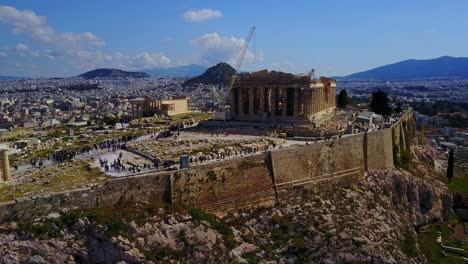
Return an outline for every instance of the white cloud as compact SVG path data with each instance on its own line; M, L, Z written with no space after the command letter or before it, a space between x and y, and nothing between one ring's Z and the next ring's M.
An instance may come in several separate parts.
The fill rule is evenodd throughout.
M170 63L170 59L165 56L164 54L160 53L149 53L143 52L145 53L138 54L134 59L135 65L137 68L139 64L142 67L158 67L163 65L167 65Z
M191 41L192 44L200 49L201 63L211 65L220 62L226 62L234 66L237 60L241 50L244 45L245 41L243 38L239 38L222 36L217 33L209 33ZM263 53L259 52L256 56L251 52L248 49L245 55L244 62L252 62L255 60L259 61L263 61Z
M33 42L38 42L38 46L44 48L39 51L35 50L23 43L18 43L15 48L15 51L22 56L44 56L51 60L62 59L77 69L90 69L94 67L113 67L130 70L169 66L172 61L162 53L158 52L144 52L131 56L120 53L111 54L100 49L105 45L105 41L90 32L78 33L56 31L52 26L48 24L45 17L36 15L33 11L27 10L19 10L10 6L0 6L0 22L11 26L12 33L17 35L22 34L30 37Z
M105 45L105 42L90 32L79 33L63 32L58 32L48 24L45 17L36 15L33 11L27 10L19 10L10 6L0 6L0 22L12 25L12 32L15 34L25 34L35 40L55 46L62 49L74 48L75 49L87 49L97 47L101 47Z
M4 58L8 57L8 54L6 52L0 51L0 58Z
M24 51L28 51L29 49L29 48L26 44L20 43L19 42L16 46L16 51L22 52Z
M26 56L28 55L36 57L40 55L38 51L33 50L27 45L23 43L18 43L15 48L16 51L22 56Z
M221 11L207 8L209 9L200 9L194 10L196 9L191 9L185 12L183 16L185 21L190 22L200 22L208 20L217 19L222 17L222 15Z
M171 60L166 56L162 53L150 53L144 52L136 55L130 56L124 54L120 52L117 52L113 54L109 54L99 51L94 52L82 52L77 55L77 62L73 65L77 69L107 68L112 67L128 70L138 70L152 68L166 67L171 65Z

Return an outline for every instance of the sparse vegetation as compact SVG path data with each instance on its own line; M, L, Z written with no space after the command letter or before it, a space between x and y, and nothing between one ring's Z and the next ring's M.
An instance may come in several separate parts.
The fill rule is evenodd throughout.
M44 222L39 223L27 222L22 222L18 223L18 230L28 235L40 238L58 237L60 234L60 229L54 222L50 221L46 221Z
M418 233L417 238L418 245L421 253L425 256L429 263L455 264L459 264L466 263L460 256L454 255L443 251L440 246L436 243L437 233L440 232L442 233L442 240L444 244L450 243L453 230L450 226L457 222L457 217L453 217L448 221L437 224L432 225L428 231L420 232Z
M412 257L416 256L417 254L418 253L416 243L417 245L416 237L415 239L414 234L408 231L404 234L404 238L402 246L404 253L409 256Z
M195 223L200 224L204 221L210 224L211 228L212 228L222 235L226 245L230 248L234 248L238 244L234 239L234 235L232 230L225 222L225 221L213 215L207 213L200 209L196 208L192 208L189 212L192 217L192 221Z
M143 252L146 257L150 260L155 261L162 261L169 257L177 259L181 259L182 252L180 251L174 250L170 248L164 247L155 247L149 250L146 250Z
M127 229L126 225L120 217L115 216L110 218L109 218L106 223L107 233L111 236L115 236L120 234L122 235L126 235L127 231Z
M401 149L396 145L394 145L393 150L393 155L394 163L395 167L404 169L405 170L409 171L413 169L412 159L412 155L410 150L405 150Z
M101 184L111 177L99 171L97 168L90 168L87 163L80 161L75 162L68 162L44 168L44 169L33 172L29 177L30 180L13 185L4 185L0 187L0 202L8 201L27 196L38 195L49 192L60 192L75 189L92 183L95 184Z
M217 176L215 172L212 170L211 170L207 172L207 176L209 181L212 182L216 181L217 180Z

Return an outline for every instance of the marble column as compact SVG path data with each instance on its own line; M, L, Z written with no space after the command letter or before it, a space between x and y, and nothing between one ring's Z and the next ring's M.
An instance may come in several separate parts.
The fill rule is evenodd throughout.
M295 88L294 91L294 103L293 110L294 108L293 116L295 117L299 116L300 105L299 96L300 88Z
M308 101L309 99L312 105L312 111L308 114L312 114L315 109L314 108L315 106L314 105L315 101L314 96L314 89L310 89L309 92L310 90L310 97L307 98Z
M248 94L249 106L249 114L248 112L249 117L253 117L254 115L254 104L255 88L248 88L247 90Z
M318 110L319 112L323 110L323 88L320 88L319 91L319 108Z
M317 109L317 89L315 88L311 91L312 93L311 99L312 103L312 110L311 114L315 114Z
M260 96L259 101L259 109L260 115L264 115L263 114L265 111L264 107L265 103L264 98L265 100L264 96L265 98L264 92L265 88L264 87L260 87L256 89L260 89L259 96Z
M3 149L2 151L1 149L2 155L2 161L3 179L5 182L11 180L10 169L9 162L8 151L7 149Z
M239 110L238 115L241 116L244 114L243 109L243 88L239 87L237 88L238 98L238 108Z
M271 100L270 104L271 112L271 116L272 120L275 120L276 118L276 110L277 106L276 103L277 93L277 89L275 88L269 88L271 93Z
M234 114L235 114L235 108L234 110L235 100L235 93L236 89L234 88L232 88L230 92L230 96L229 100L230 102L229 107L231 115Z
M281 88L281 114L284 118L287 114L287 88L283 88L285 87Z

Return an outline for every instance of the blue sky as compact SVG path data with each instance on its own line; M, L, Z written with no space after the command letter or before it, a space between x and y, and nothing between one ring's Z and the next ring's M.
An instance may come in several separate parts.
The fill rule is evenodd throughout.
M234 62L251 25L255 25L257 30L241 70L257 70L265 68L300 73L313 68L321 75L345 75L410 58L425 59L447 55L459 57L468 57L468 1L446 0L442 1L366 0L341 1L335 0L311 1L302 0L278 1L178 1L126 1L94 0L14 1L0 0L0 75L29 76L69 76L99 67L112 67L132 70L173 66L196 63L209 66L220 61Z

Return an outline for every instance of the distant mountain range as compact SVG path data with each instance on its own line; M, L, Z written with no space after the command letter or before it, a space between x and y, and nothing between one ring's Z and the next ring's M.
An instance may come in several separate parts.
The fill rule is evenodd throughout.
M459 78L468 78L468 58L443 56L438 58L425 60L419 60L411 59L379 67L366 71L360 72L343 77L337 77L337 79L348 80L405 80L428 79Z
M434 59L420 60L411 59L379 67L369 70L352 74L344 77L332 77L340 80L378 80L382 81L391 80L407 80L430 79L468 78L468 58L464 57L454 57L445 56ZM88 79L100 77L118 77L137 78L148 77L149 75L160 76L184 76L193 77L184 83L184 86L200 83L207 84L220 84L227 85L236 70L226 63L220 63L208 69L204 66L194 64L167 68L148 69L135 72L125 71L117 69L107 69L105 68L89 71L78 76ZM4 76L0 76L0 80L12 80L25 79L24 77Z
M142 71L155 76L183 76L192 77L200 75L207 69L207 67L195 64L190 64L192 65L186 65L174 67L166 68L159 68L142 70Z
M24 77L20 77L8 76L0 76L0 80L16 80L25 79Z
M100 69L96 69L82 74L78 76L87 79L92 79L100 77L118 77L135 78L139 78L148 77L150 76L146 73L142 72L133 72L125 71L117 69L110 69L104 68Z
M183 86L187 86L199 84L199 83L206 84L228 85L232 76L235 74L236 70L227 63L218 63L218 64L209 68L202 74L196 77L190 79L184 82Z

